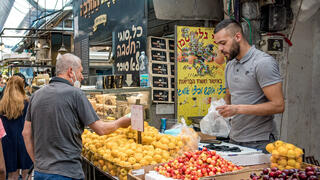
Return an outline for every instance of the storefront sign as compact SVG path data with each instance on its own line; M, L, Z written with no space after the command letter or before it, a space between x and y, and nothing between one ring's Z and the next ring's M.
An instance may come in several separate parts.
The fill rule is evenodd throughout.
M132 24L130 27L130 24L119 26L114 30L113 39L113 46L115 49L115 74L132 74L132 84L126 83L126 86L139 86L139 58L142 51L145 51L146 47L146 38L145 25L141 22L136 24Z
M184 117L190 125L192 117L204 116L206 115L211 102L212 98L223 98L225 93L224 81L224 71L225 65L224 58L217 50L217 46L214 42L213 28L198 27L176 26L177 62L177 89L176 93L177 97L177 118Z
M115 60L114 64L115 74L124 75L124 86L139 86L139 57L142 51L146 51L146 27L147 17L145 11L145 0L83 0L73 0L74 17L77 17L78 23L78 30L77 35L82 36L89 33L90 37L90 45L100 44L101 45L105 44L110 45L112 40L112 53ZM126 75L130 74L130 76Z

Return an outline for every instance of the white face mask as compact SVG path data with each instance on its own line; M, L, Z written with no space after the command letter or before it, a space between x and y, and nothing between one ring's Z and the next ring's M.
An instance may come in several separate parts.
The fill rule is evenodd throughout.
M73 70L73 74L75 78L75 81L72 80L74 79L71 79L74 85L74 87L79 88L81 87L81 82L77 80L77 78Z

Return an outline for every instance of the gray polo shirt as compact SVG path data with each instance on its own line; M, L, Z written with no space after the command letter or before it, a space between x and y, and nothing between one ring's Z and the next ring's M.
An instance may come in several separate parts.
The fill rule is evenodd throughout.
M259 104L267 102L268 100L264 94L262 88L282 81L279 70L278 64L273 57L259 50L252 46L245 56L239 61L235 59L231 61L227 64L225 72L226 82L226 86L229 90L231 95L231 104ZM238 142L245 142L265 140L269 140L269 136L273 129L273 115L265 116L261 116L240 114L234 116L231 121L231 125L230 138Z
M49 84L35 92L31 98L30 101L26 117L26 121L31 121L32 131L34 141L35 163L35 170L43 173L56 174L72 178L79 179L84 178L84 175L81 164L81 156L82 144L81 135L84 129L84 127L98 120L99 119L84 93L79 89L74 87L66 80L58 77L54 77Z

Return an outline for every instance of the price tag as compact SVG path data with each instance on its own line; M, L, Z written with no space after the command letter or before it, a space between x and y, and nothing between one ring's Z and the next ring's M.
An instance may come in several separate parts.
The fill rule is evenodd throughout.
M132 129L134 129L138 131L142 131L143 133L144 129L144 123L143 116L144 118L143 110L143 106L141 105L132 105L131 108L131 123Z

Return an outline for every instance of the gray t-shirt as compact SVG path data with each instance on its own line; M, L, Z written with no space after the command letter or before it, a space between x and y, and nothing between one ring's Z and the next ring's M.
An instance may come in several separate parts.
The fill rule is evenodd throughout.
M259 50L252 46L245 56L239 61L235 59L231 61L227 64L225 72L226 82L226 88L229 89L231 96L231 104L259 104L267 102L269 101L264 94L262 88L282 81L279 70L278 64L273 57ZM240 114L234 116L231 121L231 125L230 138L238 142L245 142L265 140L269 140L269 136L273 129L273 115L263 116Z
M49 84L35 92L31 98L26 117L26 120L31 122L33 138L34 140L35 164L35 170L44 173L57 174L72 178L83 179L84 175L81 164L81 156L82 144L81 135L84 129L84 127L98 120L99 119L90 103L83 92L79 89L74 87L66 80L58 77L54 77Z

